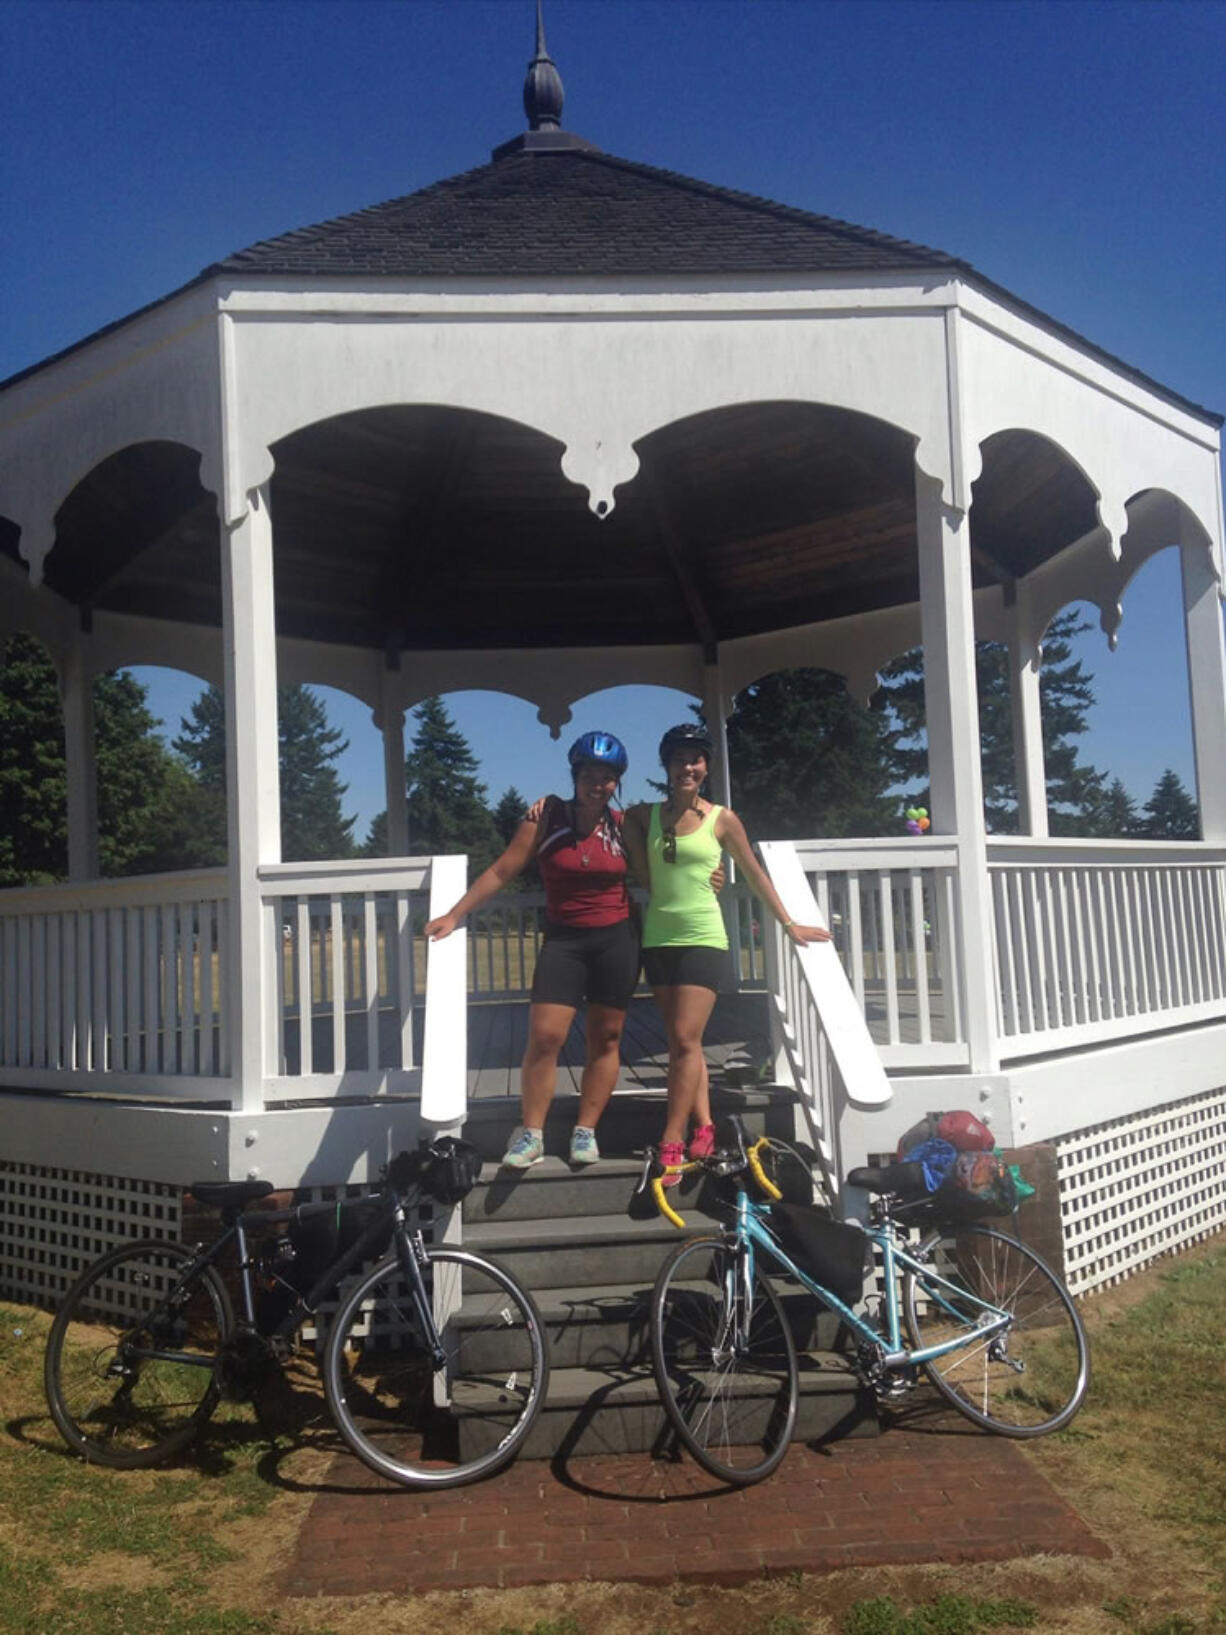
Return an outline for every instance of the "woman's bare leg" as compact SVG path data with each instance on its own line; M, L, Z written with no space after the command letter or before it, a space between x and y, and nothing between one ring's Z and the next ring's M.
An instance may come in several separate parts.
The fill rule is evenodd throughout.
M577 1125L591 1129L595 1128L615 1088L620 1071L620 1047L626 1012L610 1007L592 1004L588 1007L586 1019L587 1058L581 1080Z
M575 1008L557 1004L535 1003L530 1006L529 1037L521 1069L521 1115L523 1126L542 1130L556 1089L557 1059L574 1020Z
M654 992L668 1032L669 1050L667 1121L662 1139L665 1143L685 1141L690 1118L704 1106L707 1117L700 1122L709 1122L709 1102L708 1079L702 1041L717 995L709 988L684 985L656 988Z

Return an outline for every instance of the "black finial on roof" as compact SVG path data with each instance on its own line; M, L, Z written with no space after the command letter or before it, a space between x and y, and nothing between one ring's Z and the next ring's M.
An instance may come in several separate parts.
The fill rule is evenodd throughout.
M599 151L593 144L578 136L562 129L560 124L564 97L562 80L546 48L541 0L536 0L536 54L529 64L523 90L523 100L529 126L528 131L494 149L492 157L496 160L520 153L549 153L571 151Z
M558 130L560 126L564 95L562 81L546 47L543 23L542 0L537 0L536 13L536 53L528 68L523 90L524 107L531 130Z

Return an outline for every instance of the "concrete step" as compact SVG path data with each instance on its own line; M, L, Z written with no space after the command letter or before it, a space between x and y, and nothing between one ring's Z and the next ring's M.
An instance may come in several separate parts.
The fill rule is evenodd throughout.
M573 1218L476 1222L465 1229L465 1245L495 1258L534 1294L547 1289L602 1284L652 1284L662 1259L678 1240L678 1233L652 1209L650 1218L634 1219L625 1212ZM684 1205L687 1236L718 1231L720 1222L692 1205Z
M479 1181L462 1205L466 1239L470 1227L488 1220L525 1220L567 1217L578 1220L594 1215L612 1214L632 1208L643 1165L632 1160L605 1159L585 1168L573 1168L560 1157L547 1157L529 1170L519 1171L485 1163Z
M659 1138L665 1121L666 1093L637 1091L616 1093L601 1119L598 1134L602 1154L612 1158L629 1159ZM740 1113L751 1135L769 1133L790 1141L795 1133L796 1092L788 1087L758 1086L739 1091L713 1085L711 1095L713 1114ZM518 1101L498 1097L489 1101L470 1101L463 1136L476 1145L486 1159L497 1162L521 1119ZM560 1096L554 1100L544 1128L546 1155L565 1160L578 1106L575 1096Z
M674 1453L677 1442L659 1398L650 1365L637 1367L553 1368L547 1400L520 1456L527 1458L549 1458L608 1453L640 1452L664 1457ZM795 1439L808 1441L833 1437L878 1435L878 1423L872 1395L864 1391L841 1357L818 1353L801 1358L799 1399ZM462 1448L468 1457L488 1435L476 1414L462 1427Z

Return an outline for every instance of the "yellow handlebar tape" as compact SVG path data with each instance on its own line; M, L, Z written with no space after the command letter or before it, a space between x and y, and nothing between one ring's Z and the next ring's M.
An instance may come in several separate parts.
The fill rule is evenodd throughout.
M747 1155L752 1173L755 1180L770 1199L777 1200L781 1199L782 1193L766 1176L759 1158L759 1149L769 1145L768 1138L762 1137L749 1148Z
M658 1176L652 1180L652 1190L658 1210L676 1227L683 1228L686 1224L684 1218L670 1206L667 1200L662 1177Z
M760 1149L769 1145L769 1139L763 1136L746 1151L750 1169L756 1182L769 1198L777 1200L782 1197L780 1190L769 1180L763 1169L758 1155ZM686 1224L684 1218L669 1204L663 1182L663 1176L655 1176L652 1181L652 1191L658 1211L676 1227L683 1228ZM683 1171L699 1166L691 1163L680 1167Z

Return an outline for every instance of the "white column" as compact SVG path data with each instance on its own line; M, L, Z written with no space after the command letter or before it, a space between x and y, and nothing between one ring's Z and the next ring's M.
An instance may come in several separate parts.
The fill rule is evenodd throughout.
M405 711L385 703L375 721L382 731L387 820L387 856L402 857L409 855L409 842L404 737Z
M957 836L958 860L956 891L964 1021L972 1071L987 1072L998 1068L991 914L983 807L968 514L943 503L940 483L916 471L916 512L932 833Z
M718 805L731 806L731 789L727 737L727 712L718 654L714 663L704 663L702 710L714 746L709 772L709 788L711 797ZM729 937L729 949L724 981L724 991L737 992L740 985L740 939L742 915L749 913L749 904L728 895L736 880L735 861L725 853L727 880L725 888L724 918Z
M90 636L78 631L60 664L59 678L65 733L68 852L68 875L72 881L97 878L99 872L98 849L97 790L92 666L89 660Z
M1049 832L1040 693L1041 643L1031 629L1031 613L1024 587L1018 586L1015 604L1009 611L1008 655L1015 782L1018 796L1019 834L1045 838Z
M1219 587L1206 545L1184 539L1180 552L1186 630L1190 704L1198 800L1202 838L1216 845L1226 845L1226 659L1224 655L1222 609Z
M271 522L267 483L249 493L249 509L238 522L222 530L222 573L225 679L227 804L229 831L230 941L229 975L232 1021L232 1075L236 1085L236 1101L246 1112L263 1106L263 1081L280 1069L280 1006L277 967L280 950L275 911L263 908L259 875L260 866L280 862L280 824L276 646Z
M727 742L727 712L724 698L721 669L717 659L714 663L704 664L702 710L713 744L713 757L709 775L709 785L713 800L718 804L731 806L731 789Z

